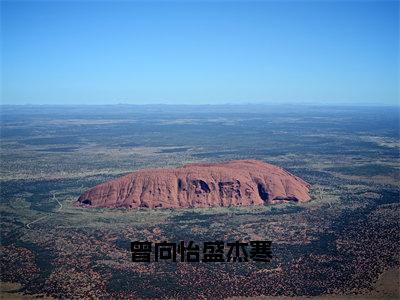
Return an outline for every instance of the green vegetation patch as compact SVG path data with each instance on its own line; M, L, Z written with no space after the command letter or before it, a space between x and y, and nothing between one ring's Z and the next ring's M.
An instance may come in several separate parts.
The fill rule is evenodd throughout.
M359 176L377 176L381 175L385 176L392 175L398 175L400 171L400 169L395 167L377 164L366 164L368 165L352 166L340 167L336 167L328 169L330 171L341 173L346 175Z

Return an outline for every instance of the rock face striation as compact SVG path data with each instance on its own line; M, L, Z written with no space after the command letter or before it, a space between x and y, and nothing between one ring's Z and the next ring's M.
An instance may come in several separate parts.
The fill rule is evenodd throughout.
M116 179L98 185L87 191L79 197L78 204L94 207L116 207L137 208L141 207L154 208L181 208L196 207L262 205L288 201L305 202L310 200L309 191L309 184L281 168L264 162L253 160L237 160L218 163L196 164L190 164L174 169L146 169L137 171Z

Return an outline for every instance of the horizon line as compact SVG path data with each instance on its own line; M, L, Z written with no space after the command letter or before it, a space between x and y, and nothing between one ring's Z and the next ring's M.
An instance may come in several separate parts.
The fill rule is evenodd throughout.
M343 102L337 103L299 103L293 102L277 103L253 102L231 103L196 103L198 104L190 103L112 103L92 104L94 103L86 104L73 104L63 103L59 104L37 103L12 104L6 103L0 103L0 107L11 106L25 107L32 106L64 107L81 106L124 106L195 106L261 106L285 106L289 105L304 106L325 106L329 107L335 106L358 107L400 107L400 101L397 103L350 103Z

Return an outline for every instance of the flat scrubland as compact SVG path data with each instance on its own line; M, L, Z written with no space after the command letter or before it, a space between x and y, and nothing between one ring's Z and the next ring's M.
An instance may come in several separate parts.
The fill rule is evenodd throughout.
M398 297L399 241L399 125L398 110L392 108L312 107L296 108L267 106L253 107L219 106L188 107L126 106L98 107L20 107L4 106L1 111L1 204L1 289L3 297L92 298L240 298L270 299L273 295L286 299L312 297L323 299L358 299L371 298L392 299ZM87 189L99 183L141 168L173 167L192 162L209 162L230 159L260 159L283 167L311 183L312 202L300 204L287 203L271 206L167 210L89 209L74 205L78 196ZM274 258L268 263L253 262L239 263L131 263L129 248L132 240L201 242L218 240L229 241L272 240Z

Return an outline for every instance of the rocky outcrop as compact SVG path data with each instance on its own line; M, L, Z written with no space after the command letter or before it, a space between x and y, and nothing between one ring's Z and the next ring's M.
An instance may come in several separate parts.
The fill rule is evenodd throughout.
M279 167L264 162L253 160L238 160L219 163L190 164L174 169L146 169L137 171L111 181L100 184L87 191L79 197L78 203L85 206L98 207L117 207L136 208L140 207L155 208L177 208L221 206L262 205L288 201L305 202L310 200L308 183Z

